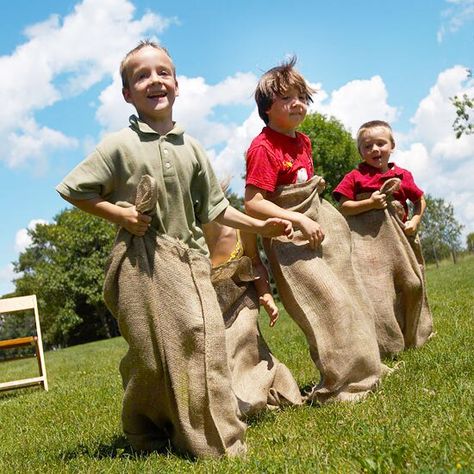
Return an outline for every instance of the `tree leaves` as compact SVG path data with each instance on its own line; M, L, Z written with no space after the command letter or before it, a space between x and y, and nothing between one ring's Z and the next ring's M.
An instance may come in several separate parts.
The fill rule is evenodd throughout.
M62 211L54 219L54 224L39 224L32 230L28 231L32 241L31 245L19 255L18 261L14 263L15 271L23 274L15 282L16 287L15 295L36 294L38 298L45 342L48 346L63 346L95 340L117 334L116 323L108 312L102 298L102 288L106 261L112 245L115 233L115 227L105 221L74 208Z

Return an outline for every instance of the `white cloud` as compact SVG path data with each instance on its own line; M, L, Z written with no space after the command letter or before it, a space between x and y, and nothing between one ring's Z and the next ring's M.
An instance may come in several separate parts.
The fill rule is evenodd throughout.
M18 276L14 271L13 264L10 263L0 269L0 296L4 295L13 291L15 286L12 284L12 280Z
M206 147L215 146L232 138L238 125L234 123L222 123L215 119L214 110L218 107L246 106L251 107L253 103L253 92L257 80L256 76L250 73L237 73L214 85L208 85L202 77L192 78L187 78L183 76L178 77L180 94L175 103L174 117L184 125L187 131L201 140Z
M27 40L9 56L0 57L0 69L2 73L0 80L0 141L16 147L17 157L7 153L4 147L0 153L0 160L4 160L13 167L45 155L56 148L76 146L76 141L60 132L36 123L34 113L85 91L98 82L114 74L124 52L130 49L144 36L160 34L174 20L161 17L152 13L147 13L138 19L134 19L134 6L128 0L84 0L74 7L74 11L63 18L53 15L43 22L28 27L25 31Z
M409 149L400 153L401 164L405 162L407 168L416 172L415 177L419 185L428 193L452 203L458 220L466 226L465 232L474 232L474 189L472 185L472 176L474 176L474 135L466 136L456 139L452 126L455 116L455 111L449 97L466 93L472 96L474 92L474 81L467 76L466 68L462 66L455 66L440 73L435 83L425 98L421 100L419 106L411 120L413 128L405 137L405 142L412 142Z
M377 75L367 80L357 80L351 81L334 91L329 95L323 91L315 96L315 103L310 107L310 111L317 111L328 116L333 116L340 120L345 126L349 130L354 134L362 123L371 120L378 119L392 122L396 120L398 113L396 107L391 106L387 103L388 95L385 85L381 77Z
M260 132L264 125L258 114L256 107L251 114L243 123L243 124L235 129L233 134L222 151L218 154L210 153L211 161L218 177L221 179L228 177L232 177L231 186L233 191L242 194L244 187L244 183L242 176L245 172L245 159L244 155L254 137Z
M455 33L466 24L474 20L474 0L446 0L451 6L442 12L442 16L444 20L437 33L437 39L440 44L443 40L448 33Z
M47 224L48 222L42 219L36 219L30 221L27 228L23 228L17 231L15 238L15 251L19 253L23 252L32 242L31 238L28 234L28 230L34 230L38 224Z

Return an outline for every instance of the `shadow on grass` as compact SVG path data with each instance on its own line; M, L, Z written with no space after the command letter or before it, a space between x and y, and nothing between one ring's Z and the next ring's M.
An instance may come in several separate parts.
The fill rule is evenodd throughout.
M4 401L10 400L35 394L39 392L43 392L46 394L48 393L40 387L23 387L19 388L9 390L0 391L0 405Z
M138 451L133 449L126 437L123 435L116 435L110 439L110 443L102 443L95 446L79 444L76 448L65 452L60 455L61 461L70 461L80 457L87 457L99 460L102 459L131 459L136 460L145 459L152 454L177 457L189 461L195 461L194 457L175 451L170 444L161 450L150 452Z

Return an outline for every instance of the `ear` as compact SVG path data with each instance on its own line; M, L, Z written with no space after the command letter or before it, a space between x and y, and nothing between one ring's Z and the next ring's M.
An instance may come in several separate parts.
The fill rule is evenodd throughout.
M178 82L175 78L175 95L176 97L179 96L179 87Z
M123 87L122 90L122 94L124 98L124 100L128 103L132 103L132 101L130 91L127 87Z

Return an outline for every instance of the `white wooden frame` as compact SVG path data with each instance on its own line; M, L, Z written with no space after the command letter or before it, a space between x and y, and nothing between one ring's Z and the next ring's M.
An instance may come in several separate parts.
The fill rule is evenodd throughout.
M39 316L36 295L25 296L0 299L0 313L4 313L6 314L18 311L22 311L30 309L34 309L34 314L37 337L37 349L38 364L40 375L39 377L30 378L7 382L0 383L0 391L35 385L42 385L45 390L48 391L48 384L44 356Z

